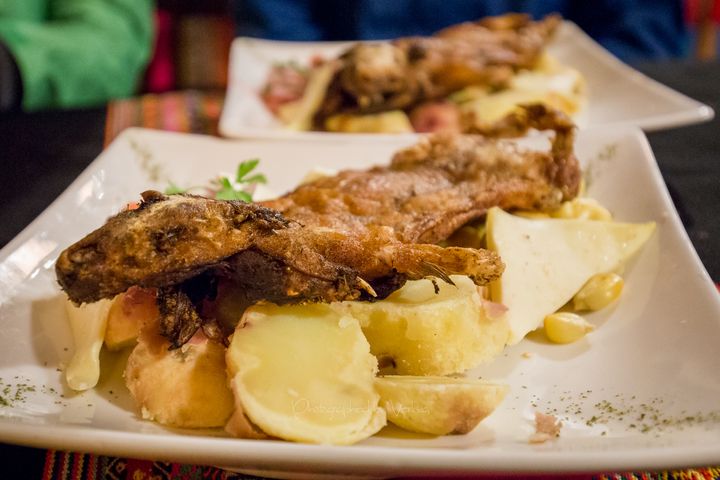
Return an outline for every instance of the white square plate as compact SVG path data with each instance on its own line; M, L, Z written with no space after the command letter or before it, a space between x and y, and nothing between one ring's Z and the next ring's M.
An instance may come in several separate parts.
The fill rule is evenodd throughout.
M439 472L581 471L655 469L720 462L720 299L683 230L643 134L637 129L605 128L580 132L576 152L590 175L589 194L604 203L621 221L656 221L659 228L637 258L626 268L626 290L614 308L589 317L599 327L583 341L563 347L525 339L493 363L472 373L508 382L512 391L500 408L469 435L434 438L412 437L391 429L356 446L336 447L224 438L222 432L170 430L139 419L119 375L123 367L123 356L104 355L102 380L96 389L76 396L64 388L60 368L68 361L72 346L54 273L54 261L61 250L97 226L148 187L163 189L169 179L181 186L201 183L222 171L232 171L241 159L258 157L272 189L281 192L291 188L311 167L358 168L387 161L392 152L407 141L372 143L347 140L327 143L247 141L241 142L140 129L126 130L48 209L0 252L0 395L11 405L0 406L0 441L114 455L220 465L245 470L365 475L429 474ZM556 413L566 422L560 438L540 445L528 444L535 411ZM529 143L546 141L538 136Z
M576 120L583 127L620 124L637 126L649 131L706 121L713 118L714 113L711 108L653 80L621 62L592 39L573 23L564 21L548 50L564 64L574 67L584 75L588 88L588 103ZM331 58L347 47L350 42L283 42L241 37L234 40L231 48L228 89L219 125L220 132L225 136L233 138L301 138L324 139L348 135L378 138L398 136L386 134L344 134L321 132L294 132L283 129L281 125L265 107L258 94L263 87L269 70L274 63L294 60L307 65L313 56L320 55L325 58Z

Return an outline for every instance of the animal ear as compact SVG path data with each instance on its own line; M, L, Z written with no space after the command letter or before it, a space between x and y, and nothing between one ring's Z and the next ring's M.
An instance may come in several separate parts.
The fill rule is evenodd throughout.
M162 193L158 191L154 190L148 190L141 193L142 203L148 205L155 203L166 200L169 198Z

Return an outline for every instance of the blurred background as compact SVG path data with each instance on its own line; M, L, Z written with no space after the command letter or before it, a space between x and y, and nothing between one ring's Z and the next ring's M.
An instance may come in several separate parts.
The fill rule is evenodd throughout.
M352 1L284 1L207 0L200 2L185 0L159 0L155 14L156 37L152 59L149 64L143 85L144 91L157 92L188 88L226 88L230 44L235 34L287 40L341 40L383 38L381 27L363 35L351 35L330 27L324 34L308 28L309 20L288 21L287 4L311 11L324 9L339 10L337 18L352 18L361 7L362 2ZM656 35L666 42L675 42L665 47L646 47L628 58L628 47L611 48L615 54L634 63L671 57L710 60L716 58L720 41L717 33L720 22L720 0L677 0L665 4L666 14L659 16L660 29L664 21L670 26L669 31L660 30ZM458 2L466 5L450 16L432 16L425 24L411 23L416 19L405 15L402 28L386 33L396 35L429 34L438 29L457 22L474 18L472 8L468 9L467 5L478 2ZM599 28L587 25L597 18L597 4L591 7L581 2L588 13L579 15L582 27L599 41L603 41L603 35ZM522 9L531 3L536 17L562 6L553 1L545 2L539 7L533 2L501 2ZM637 15L642 16L644 8L632 2L609 2L611 10L618 4L626 3ZM498 6L487 8L487 4L496 2L481 2L487 14L502 13ZM664 8L656 2L645 2L650 9ZM440 11L451 2L446 0L435 6ZM285 24L277 25L272 21L273 17L283 19ZM396 16L407 5L394 8ZM623 39L605 41L606 46ZM322 19L333 18L327 11ZM619 9L615 9L617 17L621 17Z
M161 0L3 0L0 4L0 110L15 109L32 110L100 105L110 99L145 93L156 93L187 89L224 89L227 82L228 55L233 36L240 35L289 40L340 40L384 38L431 33L450 24L511 11L523 11L538 17L556 11L573 21L620 58L631 63L672 58L714 59L718 50L717 26L720 19L720 0L602 0L589 4L567 0L497 0L475 1L447 0L348 0L341 2L321 0Z

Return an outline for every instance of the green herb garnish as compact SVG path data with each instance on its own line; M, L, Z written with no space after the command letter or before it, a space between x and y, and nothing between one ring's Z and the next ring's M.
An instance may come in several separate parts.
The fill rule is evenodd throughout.
M214 198L220 200L239 200L245 202L252 202L252 194L245 189L257 184L263 184L268 183L265 175L258 173L248 176L257 166L261 160L257 159L250 159L240 163L237 168L234 183L226 176L219 177L211 181L211 185L207 187L198 186L185 188L180 187L172 182L170 182L164 193L168 195L184 193L189 193L191 190L204 189Z
M235 189L227 177L221 177L219 180L221 188L215 193L215 198L221 200L241 200L245 202L249 202L252 201L252 196L248 193L243 190L239 189Z
M246 178L249 173L256 168L260 161L260 159L252 159L241 162L238 166L236 176L236 183L243 183L250 184L261 183L265 184L267 181L266 177L262 174L256 174Z
M165 194L170 195L184 193L189 189L184 189L169 181L169 184L164 191Z

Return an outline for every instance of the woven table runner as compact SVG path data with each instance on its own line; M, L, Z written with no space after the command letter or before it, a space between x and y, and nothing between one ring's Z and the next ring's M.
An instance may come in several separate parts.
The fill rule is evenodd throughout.
M122 131L130 127L140 127L179 132L213 135L218 135L218 125L224 97L224 93L216 91L207 92L194 90L190 91L150 94L139 97L114 101L108 104L105 132L105 146L109 145L117 136Z
M120 132L129 127L142 127L181 132L217 135L217 127L224 97L223 92L194 91L189 91L154 94L111 102L108 107L105 131L105 145L109 144ZM49 450L46 454L43 480L88 480L92 479L153 480L171 479L186 480L217 479L262 479L262 477L233 473L214 467L152 461ZM591 475L572 475L565 477L572 480L711 480L720 479L720 466L677 471L659 472L611 473ZM542 480L559 477L547 475L531 477L536 480ZM491 476L478 476L485 479L496 478Z
M123 480L163 480L167 479L180 480L267 480L261 477L230 472L215 467L102 456L88 454L64 452L48 450L46 456L43 480L83 480L100 479ZM720 479L720 467L701 468L654 473L646 472L611 473L591 475L569 475L566 480L713 480ZM532 480L546 480L565 477L559 475L531 476ZM509 478L522 478L521 476L499 477L478 475L478 477L487 480ZM442 478L453 478L449 476Z

